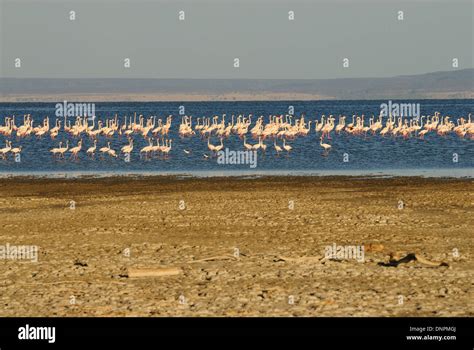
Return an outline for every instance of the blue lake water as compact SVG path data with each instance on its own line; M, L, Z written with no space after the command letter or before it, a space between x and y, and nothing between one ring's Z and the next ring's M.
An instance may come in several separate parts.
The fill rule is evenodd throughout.
M366 114L366 124L369 116L380 114L380 104L388 101L359 101L300 101L232 102L114 102L95 104L97 119L102 120L113 117L117 113L121 122L124 115L132 115L136 112L145 116L155 115L165 120L169 114L174 116L169 138L173 139L173 147L168 159L140 159L139 150L147 144L141 135L134 134L135 146L129 163L123 157L102 159L97 155L94 160L87 157L84 151L94 143L84 133L82 137L84 144L78 162L70 159L60 160L52 158L49 150L68 139L71 146L77 145L77 141L62 130L54 141L48 136L39 139L35 136L19 139L12 135L9 139L14 147L22 145L21 161L16 163L11 155L5 160L0 160L0 172L4 174L105 173L179 173L196 174L210 172L224 175L234 173L263 174L268 173L301 174L308 173L335 174L390 173L390 169L399 174L416 174L418 169L426 173L441 171L446 175L460 173L472 177L474 166L474 140L460 138L452 133L443 138L431 132L423 141L415 137L409 139L375 136L364 137L331 133L332 140L324 140L333 146L328 156L324 156L312 123L310 134L306 137L299 137L289 142L293 148L291 155L277 157L271 140L266 141L268 148L266 154L258 153L257 168L252 169L247 165L218 164L217 159L212 157L205 159L204 154L210 155L206 141L197 136L182 139L177 135L180 122L179 107L184 105L186 114L193 116L193 127L198 117L227 114L226 124L232 115L253 113L253 123L257 116L264 115L266 123L269 114L286 114L289 106L294 106L296 117L305 112L307 121L332 113L336 118L343 113L350 123L353 114ZM16 115L16 126L22 124L24 114L32 114L35 126L41 125L44 116L49 116L51 128L55 122L55 103L0 103L0 123L4 126L4 116ZM409 103L420 103L421 115L433 115L436 111L450 116L453 121L474 111L474 100L417 100ZM126 137L115 134L113 138L107 139L103 136L98 137L98 149L110 141L112 148L119 152L121 147L128 143ZM223 142L231 150L243 150L242 141L235 134ZM0 147L4 147L5 137L0 134ZM219 144L218 137L212 137L212 144ZM344 153L349 155L348 163L343 161ZM458 162L453 162L453 153L458 155ZM249 142L255 144L248 133ZM186 155L184 149L192 151ZM72 125L76 118L71 118Z

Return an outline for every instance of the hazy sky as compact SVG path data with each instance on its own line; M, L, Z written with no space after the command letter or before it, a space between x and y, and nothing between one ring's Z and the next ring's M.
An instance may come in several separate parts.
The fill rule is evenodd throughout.
M43 1L1 0L0 33L0 76L60 78L74 77L195 78L258 78L278 79L362 77L378 77L452 70L452 58L459 58L459 69L473 67L473 2L456 0L436 1L300 1L238 0L203 1L197 0L175 1ZM185 10L185 21L178 21L179 10ZM131 68L124 68L124 58L131 58ZM71 10L76 11L76 21L71 21L68 15ZM404 21L397 20L398 10L404 11ZM295 11L294 21L288 20L288 11ZM21 58L21 68L15 68L15 58ZM234 68L234 58L240 58L240 68ZM349 68L343 68L343 58L349 58Z

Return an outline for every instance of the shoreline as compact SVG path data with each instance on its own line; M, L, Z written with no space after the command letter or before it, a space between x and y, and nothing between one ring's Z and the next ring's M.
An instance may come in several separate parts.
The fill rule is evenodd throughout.
M397 169L375 170L278 170L249 171L245 170L235 170L218 171L214 170L192 171L82 171L28 171L8 172L0 171L0 180L7 179L27 178L36 179L44 178L49 179L79 179L88 178L92 179L109 178L167 178L188 179L197 178L246 178L279 177L338 178L408 178L415 177L426 178L465 179L469 180L474 178L474 168L459 168L457 169Z
M331 102L378 101L385 102L389 100L419 101L460 100L474 100L474 92L451 95L442 93L437 95L417 96L419 97L408 96L402 97L384 96L380 96L361 98L339 98L331 96L327 96L300 94L284 94L271 98L267 95L262 95L254 94L243 97L236 98L235 96L227 97L217 97L189 94L170 97L159 96L149 97L148 95L136 97L132 97L128 94L124 95L114 95L108 98L101 95L93 94L65 95L57 94L45 96L41 95L37 96L18 96L10 97L6 95L0 96L0 105L5 104L52 104L61 103L64 101L80 101L83 103L102 103L106 104L127 103L176 103L180 102L195 103L243 103L247 102L251 103L268 102ZM192 98L188 97L195 96Z

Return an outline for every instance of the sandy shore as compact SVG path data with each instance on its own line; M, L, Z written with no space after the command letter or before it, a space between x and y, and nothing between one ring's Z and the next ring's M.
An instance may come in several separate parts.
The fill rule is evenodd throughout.
M7 259L1 262L0 299L0 316L150 316L173 315L202 316L248 315L273 316L474 316L474 182L470 180L406 178L379 179L296 177L273 177L254 179L227 178L179 179L168 177L139 178L115 178L78 180L44 179L0 179L0 245L37 245L39 250L38 262ZM323 259L326 247L334 244L364 246L364 262L349 258L339 261ZM436 262L445 261L449 266L433 267L414 261L393 267L378 265L388 261L390 252L401 257L412 252ZM132 268L177 268L180 274L170 276L130 278Z

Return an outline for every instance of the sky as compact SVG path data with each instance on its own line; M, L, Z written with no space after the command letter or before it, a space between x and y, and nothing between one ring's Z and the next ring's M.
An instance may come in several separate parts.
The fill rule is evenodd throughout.
M473 1L453 0L377 1L245 0L125 1L90 1L0 0L0 77L83 78L98 78L265 79L308 79L362 77L385 77L469 68L473 68L473 40L474 22ZM181 10L185 12L185 21L180 21L178 15ZM15 67L16 58L21 59L21 67ZM126 58L130 59L130 68L124 67ZM454 57L458 59L458 67L452 67ZM75 11L75 20L70 20L70 11ZM294 11L294 20L289 20L289 11ZM403 20L398 19L398 11L403 11ZM348 67L342 66L346 57L349 61ZM240 67L234 67L236 57Z

